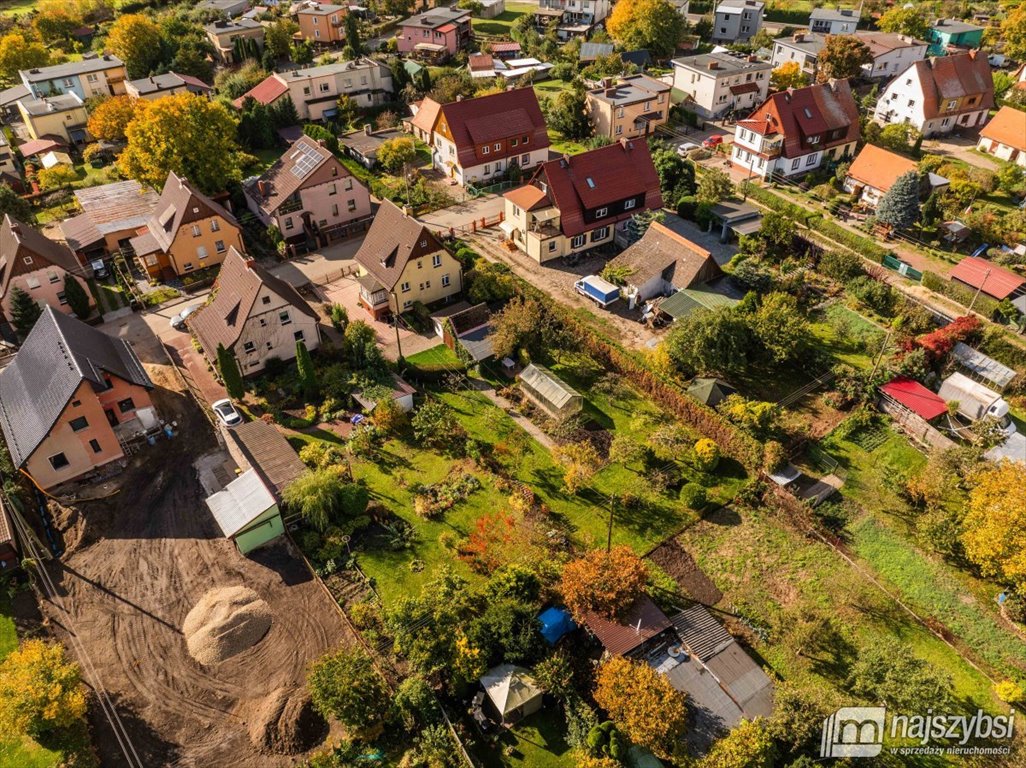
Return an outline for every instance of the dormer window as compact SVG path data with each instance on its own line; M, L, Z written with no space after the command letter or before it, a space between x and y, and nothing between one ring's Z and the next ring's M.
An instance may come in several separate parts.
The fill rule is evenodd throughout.
M633 209L636 205L636 199L630 199L624 202L624 209L627 210Z
M808 139L808 143L812 145L818 144L820 141L821 136L815 135L817 136L810 136Z
M598 219L603 218L608 215L608 207L604 207L596 210L595 213L595 218Z
M490 147L486 145L487 146L483 146L482 150L482 154L487 155L490 151Z

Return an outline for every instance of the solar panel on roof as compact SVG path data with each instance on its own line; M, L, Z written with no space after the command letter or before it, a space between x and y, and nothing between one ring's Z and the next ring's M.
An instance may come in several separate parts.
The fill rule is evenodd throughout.
M293 175L300 179L304 178L321 163L322 156L318 150L314 147L306 145L300 145L296 151L291 157L294 161L293 167L290 170Z

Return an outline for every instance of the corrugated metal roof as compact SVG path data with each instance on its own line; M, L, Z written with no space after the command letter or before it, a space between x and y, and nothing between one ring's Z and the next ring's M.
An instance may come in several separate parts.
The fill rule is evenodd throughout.
M306 467L285 437L272 425L259 419L236 426L228 432L254 470L259 473L266 484L280 496L286 486L296 479L306 471Z
M204 500L225 537L230 538L240 532L250 523L277 503L254 469L240 475L223 489Z
M671 620L682 641L688 648L692 654L703 660L711 657L733 642L733 638L703 605L695 605L678 613Z
M582 618L584 623L611 655L625 655L673 626L669 620L647 595L641 595L620 619L612 620L594 613L587 613Z

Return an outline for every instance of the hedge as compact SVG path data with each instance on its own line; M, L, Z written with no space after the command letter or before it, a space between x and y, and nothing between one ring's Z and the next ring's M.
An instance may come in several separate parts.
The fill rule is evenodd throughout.
M981 292L973 304L976 290L969 287L944 278L931 271L924 271L922 278L923 286L950 299L968 308L972 304L975 311L992 319L997 312L999 302Z
M738 429L717 412L693 399L675 382L651 369L639 356L626 350L622 346L598 333L594 328L583 323L572 311L522 279L516 279L515 284L521 296L536 301L579 340L582 348L601 364L623 376L635 387L646 394L661 407L705 437L713 439L724 454L738 461L749 471L758 472L762 464L763 447L756 439Z
M808 27L811 15L808 11L781 9L767 9L764 14L764 20L803 27ZM700 15L712 14L717 3L697 1L690 4L689 13Z

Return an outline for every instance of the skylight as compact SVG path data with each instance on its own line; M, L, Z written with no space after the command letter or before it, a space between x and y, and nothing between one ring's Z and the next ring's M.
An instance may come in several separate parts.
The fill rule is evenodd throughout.
M813 116L809 108L805 107L803 111L807 119L812 119Z
M587 177L586 182L589 188L593 189L597 186L596 185L594 181L591 177Z

